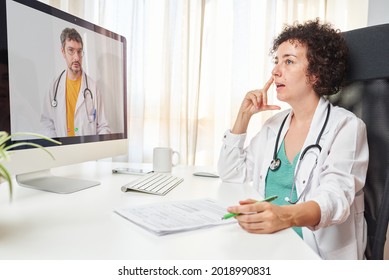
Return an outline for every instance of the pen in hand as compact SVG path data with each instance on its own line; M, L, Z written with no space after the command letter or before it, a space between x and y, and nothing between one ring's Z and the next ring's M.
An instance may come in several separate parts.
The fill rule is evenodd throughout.
M260 201L255 202L255 204L263 202L270 202L278 198L278 196L276 195L272 196L271 196L264 199ZM239 215L242 213L229 213L225 214L222 218L222 220L228 219Z

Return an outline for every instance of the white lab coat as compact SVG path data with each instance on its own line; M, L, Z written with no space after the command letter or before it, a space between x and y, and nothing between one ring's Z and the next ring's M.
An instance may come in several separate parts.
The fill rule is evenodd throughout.
M303 237L305 242L324 259L363 259L366 245L366 236L367 230L364 215L364 197L363 190L367 171L369 154L365 124L352 113L342 108L331 105L330 118L320 141L322 149L320 155L317 149L310 149L302 161L297 163L296 170L300 167L296 180L297 197L302 196L299 202L311 200L317 202L321 210L321 219L319 224L312 228L303 227ZM245 134L235 135L227 131L224 137L218 165L218 171L223 181L241 183L251 181L263 198L265 191L265 181L270 162L273 158L274 148L276 137L282 121L291 110L286 110L275 115L266 122L260 132L253 138L248 147L244 148ZM326 117L328 100L321 98L313 118L310 129L302 149L315 143ZM288 117L280 136L279 147L289 127L292 113ZM310 185L305 186L318 156L317 166L312 172L312 179Z
M82 77L81 85L77 100L74 119L74 126L77 130L74 136L80 136L102 134L110 133L109 125L105 115L101 96L94 80L87 76L88 87L92 93L93 99L91 99L88 93L84 99L84 91L86 88L85 75L83 72ZM52 137L67 137L66 100L66 76L67 72L65 72L58 83L59 75L54 81L50 87L48 92L43 101L41 120L41 124L43 128L43 134ZM57 97L56 95L57 107L52 106L52 101L53 101L57 84L58 84ZM94 114L93 109L94 107L96 110Z

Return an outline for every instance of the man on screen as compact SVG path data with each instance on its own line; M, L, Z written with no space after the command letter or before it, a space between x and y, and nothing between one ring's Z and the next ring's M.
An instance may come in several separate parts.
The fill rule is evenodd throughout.
M82 37L74 28L65 28L62 32L60 37L61 43L61 53L67 65L67 69L62 72L54 81L50 88L48 93L44 100L41 118L41 123L44 128L44 134L50 137L83 136L86 135L107 134L111 132L105 116L101 96L95 82L82 70L82 61L84 54Z

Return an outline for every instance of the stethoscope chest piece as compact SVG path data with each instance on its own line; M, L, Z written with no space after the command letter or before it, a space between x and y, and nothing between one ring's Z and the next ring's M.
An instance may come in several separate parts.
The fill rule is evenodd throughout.
M272 171L274 171L278 170L281 164L281 160L278 158L276 158L272 160L269 167Z
M51 103L52 107L57 107L57 101L53 99Z

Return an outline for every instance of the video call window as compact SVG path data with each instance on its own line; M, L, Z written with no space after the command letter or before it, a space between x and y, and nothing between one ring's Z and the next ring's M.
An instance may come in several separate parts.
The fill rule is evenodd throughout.
M6 21L2 20L2 29L6 30L7 37L1 40L7 42L6 53L8 64L8 73L2 74L2 84L4 75L8 80L8 88L1 91L2 108L1 119L4 123L0 129L7 128L6 122L10 123L9 132L35 132L59 139L65 144L81 141L88 141L88 137L94 141L108 139L126 137L126 70L126 43L125 38L119 35L36 1L20 0L16 1L6 0ZM69 68L78 68L82 71L80 84L81 94L78 99L71 101L65 101L65 88L72 86L66 83L66 74ZM67 28L75 30L82 39L82 49L74 49L69 44L63 51L60 38L62 31ZM74 122L72 129L76 137L68 137L69 121L66 116L67 102L72 102L75 107ZM57 122L57 134L50 134L47 129L47 124L50 117L52 122ZM7 89L9 102L4 96ZM4 108L8 101L8 111ZM73 59L79 62L68 62Z

